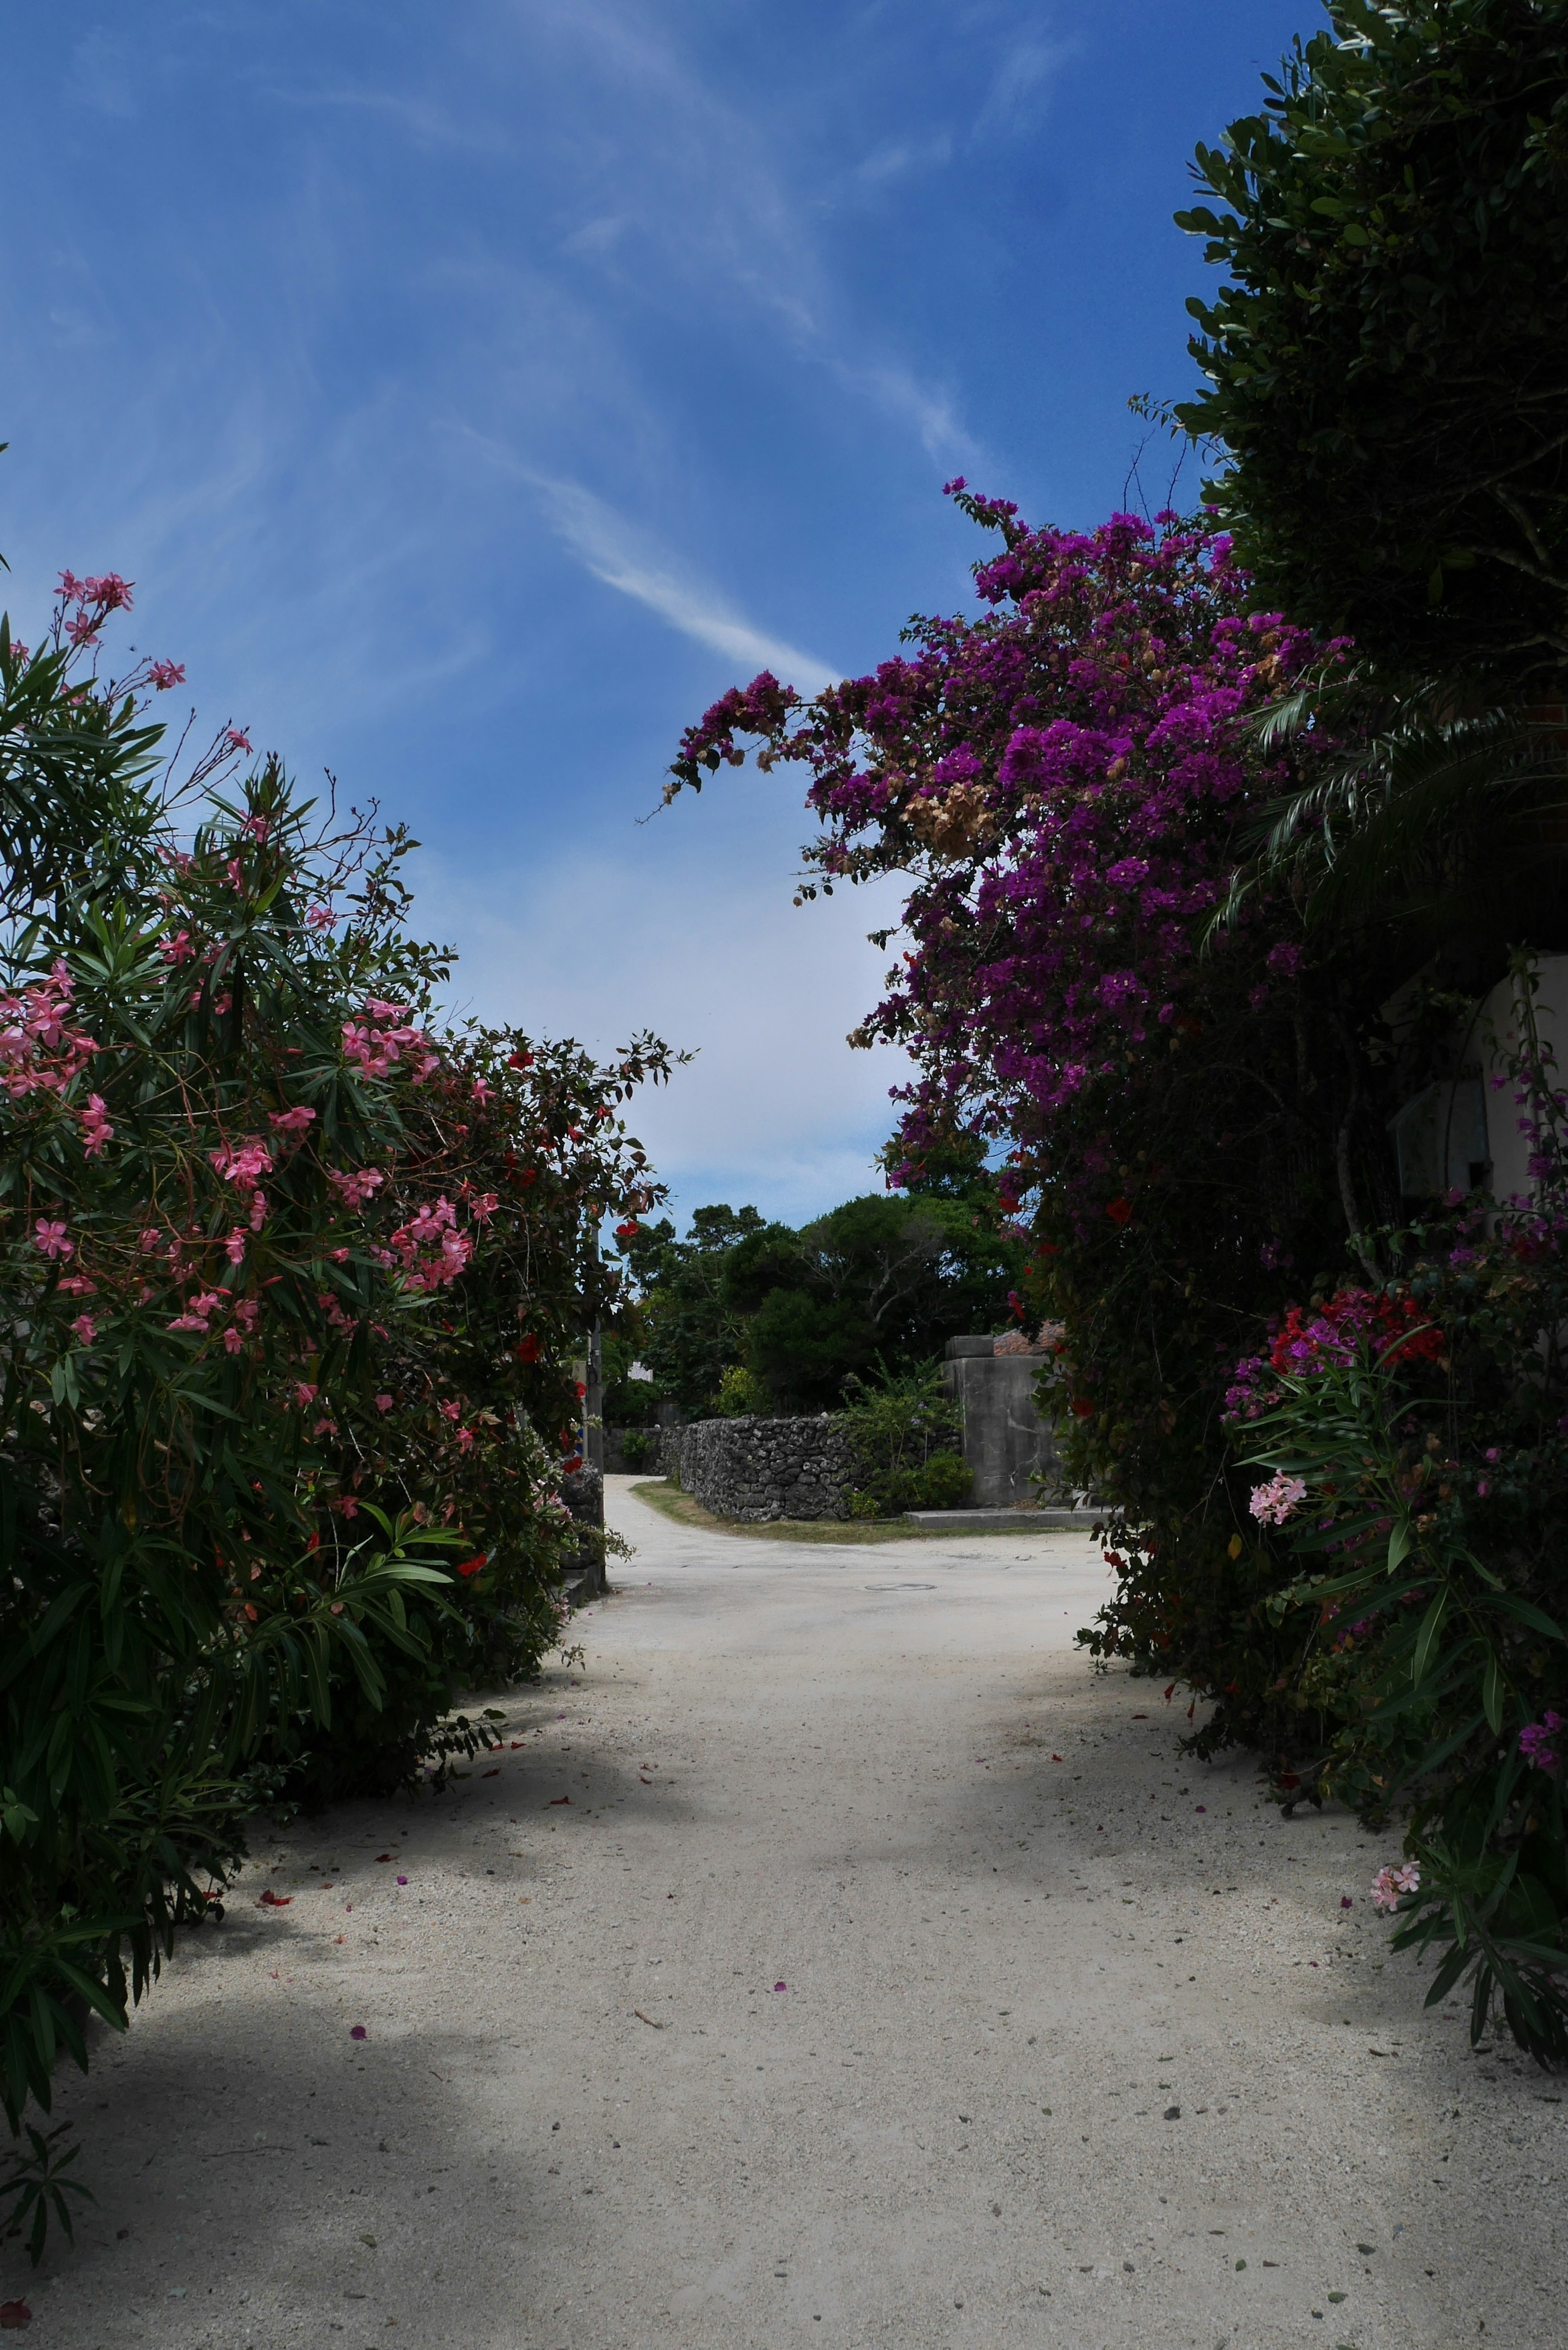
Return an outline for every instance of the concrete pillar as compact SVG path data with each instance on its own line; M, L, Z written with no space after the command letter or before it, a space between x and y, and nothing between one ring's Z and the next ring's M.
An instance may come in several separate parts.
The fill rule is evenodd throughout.
M1033 1385L1043 1359L1037 1354L997 1353L992 1336L958 1336L948 1341L942 1378L962 1416L964 1456L975 1477L970 1505L979 1508L1014 1508L1038 1503L1041 1494L1033 1478L1055 1465L1056 1450L1049 1426L1041 1420L1034 1403Z

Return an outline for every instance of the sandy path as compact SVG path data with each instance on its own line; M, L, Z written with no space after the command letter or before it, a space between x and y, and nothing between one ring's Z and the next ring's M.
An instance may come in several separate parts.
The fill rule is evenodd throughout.
M27 2292L40 2346L317 2345L384 2350L699 2350L702 2345L1186 2350L1562 2342L1563 2085L1503 2059L1469 2056L1459 2021L1428 2015L1364 1898L1379 1857L1350 1822L1259 1809L1249 1766L1181 1767L1159 1689L1089 1670L1068 1641L1106 1586L1095 1547L1076 1534L828 1551L697 1534L668 1524L613 1480L612 1513L639 1546L615 1597L583 1621L588 1667L509 1704L514 1749L446 1798L351 1809L294 1828L253 1869L221 1929L187 1946L131 2031L62 2102L81 2125L98 2205L41 2282L7 2259L5 2293Z

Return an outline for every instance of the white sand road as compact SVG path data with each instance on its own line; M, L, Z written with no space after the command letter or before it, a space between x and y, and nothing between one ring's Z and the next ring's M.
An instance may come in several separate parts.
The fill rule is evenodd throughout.
M8 2247L3 2294L26 2293L39 2346L316 2345L369 2350L699 2350L707 2345L1179 2350L1563 2344L1564 2087L1501 2051L1472 2056L1459 2018L1423 2012L1414 1965L1390 1958L1366 1897L1380 1848L1341 1816L1279 1819L1243 1758L1205 1768L1178 1759L1181 1715L1156 1684L1093 1672L1070 1638L1107 1588L1098 1550L1078 1533L820 1548L680 1529L611 1480L610 1513L639 1547L613 1597L580 1619L587 1666L507 1700L508 1747L445 1796L348 1808L265 1838L220 1927L186 1943L122 2043L104 2034L91 2079L61 2081L98 2201L36 2278Z

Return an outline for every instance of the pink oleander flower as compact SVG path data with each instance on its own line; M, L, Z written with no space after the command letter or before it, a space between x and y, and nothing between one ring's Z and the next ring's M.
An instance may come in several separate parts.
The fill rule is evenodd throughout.
M166 962L176 967L190 960L196 951L189 931L182 929L171 938L160 942L158 951Z
M487 1081L482 1077L475 1080L472 1088L472 1098L482 1107L486 1105L493 1097L493 1089Z
M224 1348L231 1356L237 1355L242 1351L244 1340L241 1331L234 1326L230 1326L223 1332L223 1344Z
M269 837L273 820L265 815L254 813L245 819L241 828L242 834L253 839L259 845L265 845Z
M230 1263L237 1266L244 1261L249 1237L244 1228L237 1226L232 1229L224 1243L225 1253Z
M499 1194L484 1193L474 1197L469 1203L469 1212L474 1222L483 1223L489 1221L499 1203Z
M149 1253L156 1252L161 1244L162 1236L158 1229L150 1227L142 1230L139 1237L139 1244L142 1253Z
M92 1094L87 1105L78 1112L85 1155L95 1157L100 1155L108 1142L112 1139L115 1130L108 1118L106 1105L100 1096Z
M355 1209L363 1206L385 1181L383 1174L373 1167L353 1171L328 1170L327 1180L337 1191L345 1206Z
M315 1400L318 1391L317 1386L304 1381L294 1382L293 1389L294 1399L298 1409L305 1409Z
M84 600L101 606L106 611L119 609L130 610L133 603L133 583L127 582L119 574L110 574L88 577L78 584L77 592Z
M1252 1492L1249 1505L1251 1513L1261 1523L1282 1525L1306 1496L1306 1487L1303 1481L1282 1471Z
M1396 1908L1401 1897L1417 1891L1420 1884L1420 1869L1415 1862L1399 1866L1388 1866L1379 1871L1371 1888L1371 1896L1375 1908L1390 1912Z
M74 1254L74 1244L67 1236L67 1228L65 1222L39 1218L35 1225L35 1245L48 1260L64 1260Z
M208 1152L210 1162L223 1180L237 1184L254 1185L259 1178L272 1171L274 1163L270 1150L261 1137L253 1135L237 1146L222 1148Z
M339 918L329 905L322 904L310 908L306 917L307 926L316 929L323 929L334 926Z
M393 1409L394 1399L390 1394L383 1393L378 1395L374 1399L376 1409L383 1415Z
M1554 1773L1561 1767L1562 1756L1553 1742L1562 1732L1568 1730L1568 1719L1548 1708L1541 1723L1532 1723L1521 1731L1519 1740L1520 1751L1531 1766L1547 1773Z
M167 691L185 681L186 674L185 666L166 659L151 663L148 674L151 682L157 691Z
M98 1326L92 1315L84 1312L74 1319L69 1326L83 1347L90 1347L95 1343L98 1334Z
M225 731L224 739L226 746L232 750L242 751L248 754L252 752L253 746L247 734L244 730L231 727Z
M260 1232L267 1215L267 1203L265 1193L258 1189L253 1191L248 1222L253 1233Z
M302 1106L296 1106L283 1111L269 1113L269 1122L277 1132L289 1135L303 1134L317 1118L317 1113L314 1108Z

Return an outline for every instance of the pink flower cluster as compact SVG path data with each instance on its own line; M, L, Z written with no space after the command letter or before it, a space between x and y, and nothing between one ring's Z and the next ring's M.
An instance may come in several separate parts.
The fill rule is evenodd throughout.
M974 497L958 482L948 486L975 520L1002 531L1006 551L975 573L986 617L917 620L906 633L912 650L806 703L767 672L722 699L682 737L670 790L744 756L737 737L762 737L761 764L804 763L826 837L806 855L830 879L913 868L919 879L904 912L913 946L856 1041L897 1040L920 1066L903 1127L911 1161L955 1118L975 1130L1028 1137L1048 1154L1080 1096L1179 1047L1206 978L1199 955L1203 920L1223 894L1233 862L1231 830L1261 782L1241 727L1248 712L1290 680L1315 647L1274 614L1247 611L1247 585L1223 536L1166 514L1150 523L1123 513L1089 534L1029 529L1008 503ZM1082 1194L1085 1219L1106 1211L1104 1172L1055 1152L1052 1172ZM1282 984L1290 978L1288 955L1272 965Z
M108 1118L106 1106L101 1096L95 1093L90 1095L87 1106L77 1112L82 1131L84 1154L89 1157L100 1156L108 1142L112 1139L115 1130Z
M1249 1505L1251 1513L1262 1524L1283 1525L1305 1497L1307 1489L1302 1479L1282 1471L1252 1491Z
M79 578L67 568L60 574L57 590L62 608L57 626L74 650L96 645L102 620L113 610L132 608L132 585L115 573Z
M213 1320L223 1315L231 1304L228 1291L203 1291L192 1299L185 1312L169 1322L168 1328L204 1336L212 1336ZM222 1343L226 1353L237 1357L246 1340L254 1336L261 1311L259 1301L244 1298L232 1304L232 1316L222 1331Z
M456 1228L456 1214L449 1201L442 1195L433 1208L422 1205L415 1217L390 1235L390 1246L400 1263L402 1280L407 1287L417 1292L431 1292L452 1282L462 1273L472 1253L472 1243Z
M209 1159L222 1180L238 1185L253 1185L273 1171L273 1159L269 1148L261 1137L252 1134L237 1146L227 1146L209 1151Z
M352 1171L328 1170L327 1180L337 1191L344 1205L348 1208L357 1209L366 1204L386 1180L381 1172L372 1167Z
M14 1101L36 1092L63 1093L99 1048L93 1039L69 1024L75 983L64 962L57 960L49 976L16 992L0 993L0 1084Z
M1375 1907L1380 1910L1392 1911L1397 1907L1400 1898L1418 1890L1420 1883L1420 1867L1413 1862L1399 1866L1386 1866L1377 1873L1371 1889L1371 1897Z
M341 1029L345 1054L368 1075L383 1076L408 1055L414 1083L423 1082L440 1066L440 1057L427 1034L410 1021L409 1006L377 999L367 1000L363 1020L346 1022Z
M1555 1773L1561 1766L1562 1755L1555 1742L1564 1731L1568 1731L1568 1719L1548 1708L1541 1723L1532 1723L1521 1731L1519 1741L1520 1751L1531 1766L1547 1773Z

